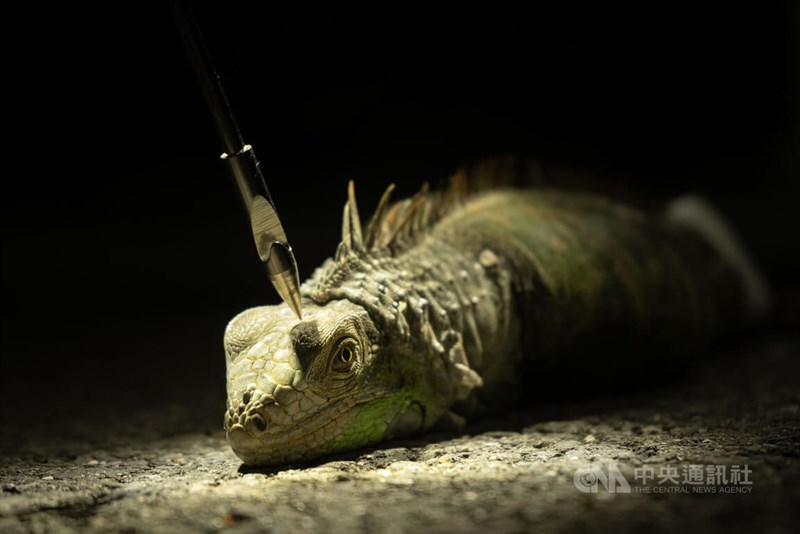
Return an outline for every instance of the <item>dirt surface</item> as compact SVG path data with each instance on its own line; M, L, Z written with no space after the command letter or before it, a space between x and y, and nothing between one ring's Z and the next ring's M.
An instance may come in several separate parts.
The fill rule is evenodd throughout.
M244 468L228 447L222 432L213 424L191 414L220 412L215 399L192 405L178 402L128 414L123 418L97 414L60 422L58 439L52 438L53 426L20 425L9 415L3 432L2 493L0 500L0 529L5 534L16 532L161 532L229 530L233 532L361 532L448 531L513 532L527 530L577 531L587 528L670 531L686 528L705 530L792 532L798 518L796 503L800 501L800 401L797 344L772 339L752 346L725 349L677 382L636 392L577 402L561 401L474 424L465 435L432 434L309 464L262 470ZM597 485L597 493L579 492L574 481L575 470L595 463L607 473L616 466L631 488ZM729 479L738 466L751 484L709 483L704 472L700 489L683 480L684 468L723 466ZM658 483L662 468L675 468L679 478ZM645 484L638 475L652 467L655 477Z

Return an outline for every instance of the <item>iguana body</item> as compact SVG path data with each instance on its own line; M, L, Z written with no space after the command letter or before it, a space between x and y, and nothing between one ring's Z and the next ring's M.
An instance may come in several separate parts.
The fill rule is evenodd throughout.
M654 218L595 196L549 190L499 190L467 195L457 181L449 191L421 194L388 207L388 190L366 230L362 231L352 187L344 215L343 238L334 259L328 260L302 287L304 318L299 322L285 305L255 308L236 316L226 331L228 398L225 426L231 447L246 464L272 464L307 459L426 429L456 409L467 415L477 409L502 405L509 393L536 385L520 373L523 364L560 358L589 361L596 353L624 360L626 354L640 350L678 352L695 348L723 326L737 320L746 298L739 253L716 249L690 225L666 218Z

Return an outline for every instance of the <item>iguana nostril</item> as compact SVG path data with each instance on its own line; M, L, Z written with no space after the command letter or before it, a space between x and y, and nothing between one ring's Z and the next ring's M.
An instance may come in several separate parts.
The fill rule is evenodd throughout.
M267 423L263 416L258 413L254 413L256 414L249 415L244 425L247 430L251 432L264 432L267 427Z

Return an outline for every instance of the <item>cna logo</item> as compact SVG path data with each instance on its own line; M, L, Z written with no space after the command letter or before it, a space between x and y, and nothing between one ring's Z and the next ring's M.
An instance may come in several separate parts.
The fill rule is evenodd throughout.
M574 472L573 480L575 487L580 491L584 493L598 493L598 489L601 485L608 493L631 493L631 486L619 469L616 464L609 462L604 469L603 464L598 463L588 464L580 467Z
M741 465L707 464L709 465L691 464L682 466L666 465L657 466L645 465L633 469L633 480L636 485L632 487L613 461L606 464L596 463L583 465L574 472L573 481L576 488L583 493L598 493L601 487L608 493L637 493L655 494L674 493L699 494L748 494L753 491L754 483L750 477L754 473L748 464Z

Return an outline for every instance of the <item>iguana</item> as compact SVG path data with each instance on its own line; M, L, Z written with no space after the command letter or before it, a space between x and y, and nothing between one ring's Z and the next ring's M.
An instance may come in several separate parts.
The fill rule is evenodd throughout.
M460 172L446 189L431 192L425 187L415 196L390 205L390 185L366 227L362 226L351 181L344 210L342 239L335 253L302 286L303 318L299 321L285 304L248 309L231 320L225 334L228 397L224 425L231 448L245 464L264 465L306 460L424 430L441 421L455 421L483 410L501 409L516 392L534 387L536 378L522 374L521 369L561 358L580 362L611 355L623 362L626 354L681 354L700 346L723 327L765 309L767 294L763 283L730 230L707 204L693 196L673 202L662 215L654 216L595 195L551 189L470 188L470 181Z

